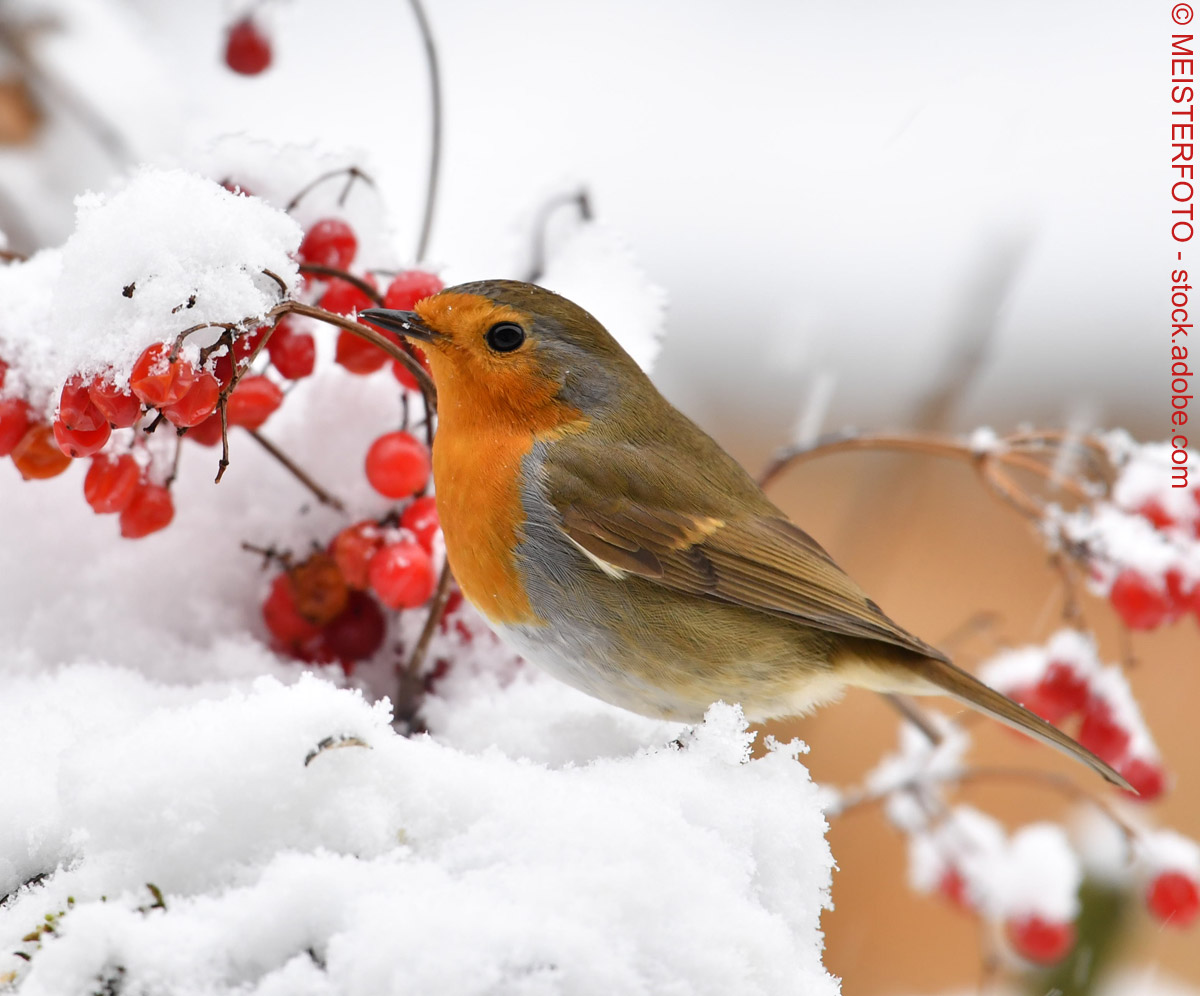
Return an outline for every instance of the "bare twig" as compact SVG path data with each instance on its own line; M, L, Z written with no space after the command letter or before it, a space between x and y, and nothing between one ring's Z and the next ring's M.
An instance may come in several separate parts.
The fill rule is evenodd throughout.
M534 238L530 266L525 278L527 282L536 283L545 272L547 253L547 231L550 219L560 207L575 205L582 220L590 221L593 216L589 195L586 189L581 189L572 193L561 194L547 201L541 208L534 223Z
M271 441L255 429L246 428L247 433L253 438L273 457L306 487L321 503L332 507L339 511L345 511L343 502L316 483L310 475L301 468L288 456Z
M420 0L409 0L423 43L429 77L431 114L430 158L422 222L414 260L419 263L425 259L431 236L440 170L442 131L442 105L440 76L437 50L425 11Z
M275 306L267 315L273 321L282 315L291 313L313 318L347 330L378 347L390 357L402 363L412 374L419 386L430 411L436 411L436 392L432 380L420 364L397 343L369 325L361 324L321 308L288 299Z
M289 213L297 207L303 198L309 194L315 187L328 180L343 175L347 176L347 186L343 189L338 201L339 206L343 205L353 182L360 179L373 188L377 186L372 178L356 166L349 166L332 170L315 178L298 192L285 207L285 211Z
M903 718L915 727L935 746L940 745L943 741L944 737L929 717L910 697L895 693L883 693L883 698L900 713Z
M1027 768L1005 767L975 767L952 771L925 773L881 790L866 790L842 796L838 803L826 810L829 817L842 815L854 809L879 803L895 792L913 790L936 784L947 785L954 784L961 785L992 780L1017 780L1049 789L1078 802L1085 802L1095 807L1119 829L1131 845L1139 836L1139 830L1126 820L1113 805L1101 796L1081 787L1069 778L1057 773Z
M416 677L419 673L433 635L442 617L449 595L452 576L448 560L443 565L422 631L414 647L407 663L406 670L410 676Z
M340 269L317 264L301 263L299 267L300 272L340 280L352 285L367 296L379 307L384 307L384 298L376 288L362 278Z

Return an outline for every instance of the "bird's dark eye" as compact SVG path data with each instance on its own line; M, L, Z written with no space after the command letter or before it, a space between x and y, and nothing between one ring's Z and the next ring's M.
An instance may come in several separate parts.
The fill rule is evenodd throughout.
M499 322L491 327L486 334L486 342L491 349L498 352L508 352L519 348L525 340L525 331L520 325L512 322Z

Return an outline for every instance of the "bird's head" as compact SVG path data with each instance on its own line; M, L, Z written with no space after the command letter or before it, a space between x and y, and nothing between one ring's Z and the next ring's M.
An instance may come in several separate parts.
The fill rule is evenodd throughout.
M363 311L362 318L409 338L426 353L438 392L442 422L465 409L480 417L538 425L558 425L573 418L606 415L654 390L640 368L593 316L567 299L535 285L516 281L494 280L455 285L418 302L412 312L377 309Z

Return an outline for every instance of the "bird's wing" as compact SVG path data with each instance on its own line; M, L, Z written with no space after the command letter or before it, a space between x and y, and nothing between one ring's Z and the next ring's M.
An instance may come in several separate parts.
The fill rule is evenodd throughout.
M683 510L662 507L647 496L663 490L644 485L654 477L654 454L638 453L635 462L614 461L611 450L593 464L572 461L573 467L560 467L547 473L547 496L558 511L562 533L610 574L637 575L679 591L760 610L835 633L887 642L944 661L945 656L893 623L837 565L814 539L790 522L745 478L721 482L739 492L748 484L753 490L752 500L734 503L708 480L700 480L674 465L669 475L671 496L680 496ZM599 471L590 468L604 467L604 483L594 479ZM737 512L716 507L720 497ZM616 487L611 475L628 472ZM617 490L618 498L598 497Z

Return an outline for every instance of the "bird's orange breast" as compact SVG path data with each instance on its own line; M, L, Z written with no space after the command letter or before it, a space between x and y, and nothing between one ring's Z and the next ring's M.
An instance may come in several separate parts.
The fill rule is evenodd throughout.
M437 506L451 568L464 595L493 623L526 624L538 622L515 564L514 554L524 521L520 484L521 463L532 447L532 437L512 435L482 439L441 431L436 438L434 461Z
M538 440L552 438L586 427L587 421L580 412L565 406L533 426L512 424L508 419L490 417L485 406L470 405L468 411L450 405L442 408L433 454L437 507L452 571L465 596L494 624L537 625L544 623L531 606L515 552L522 540L525 517L522 501L524 461Z

